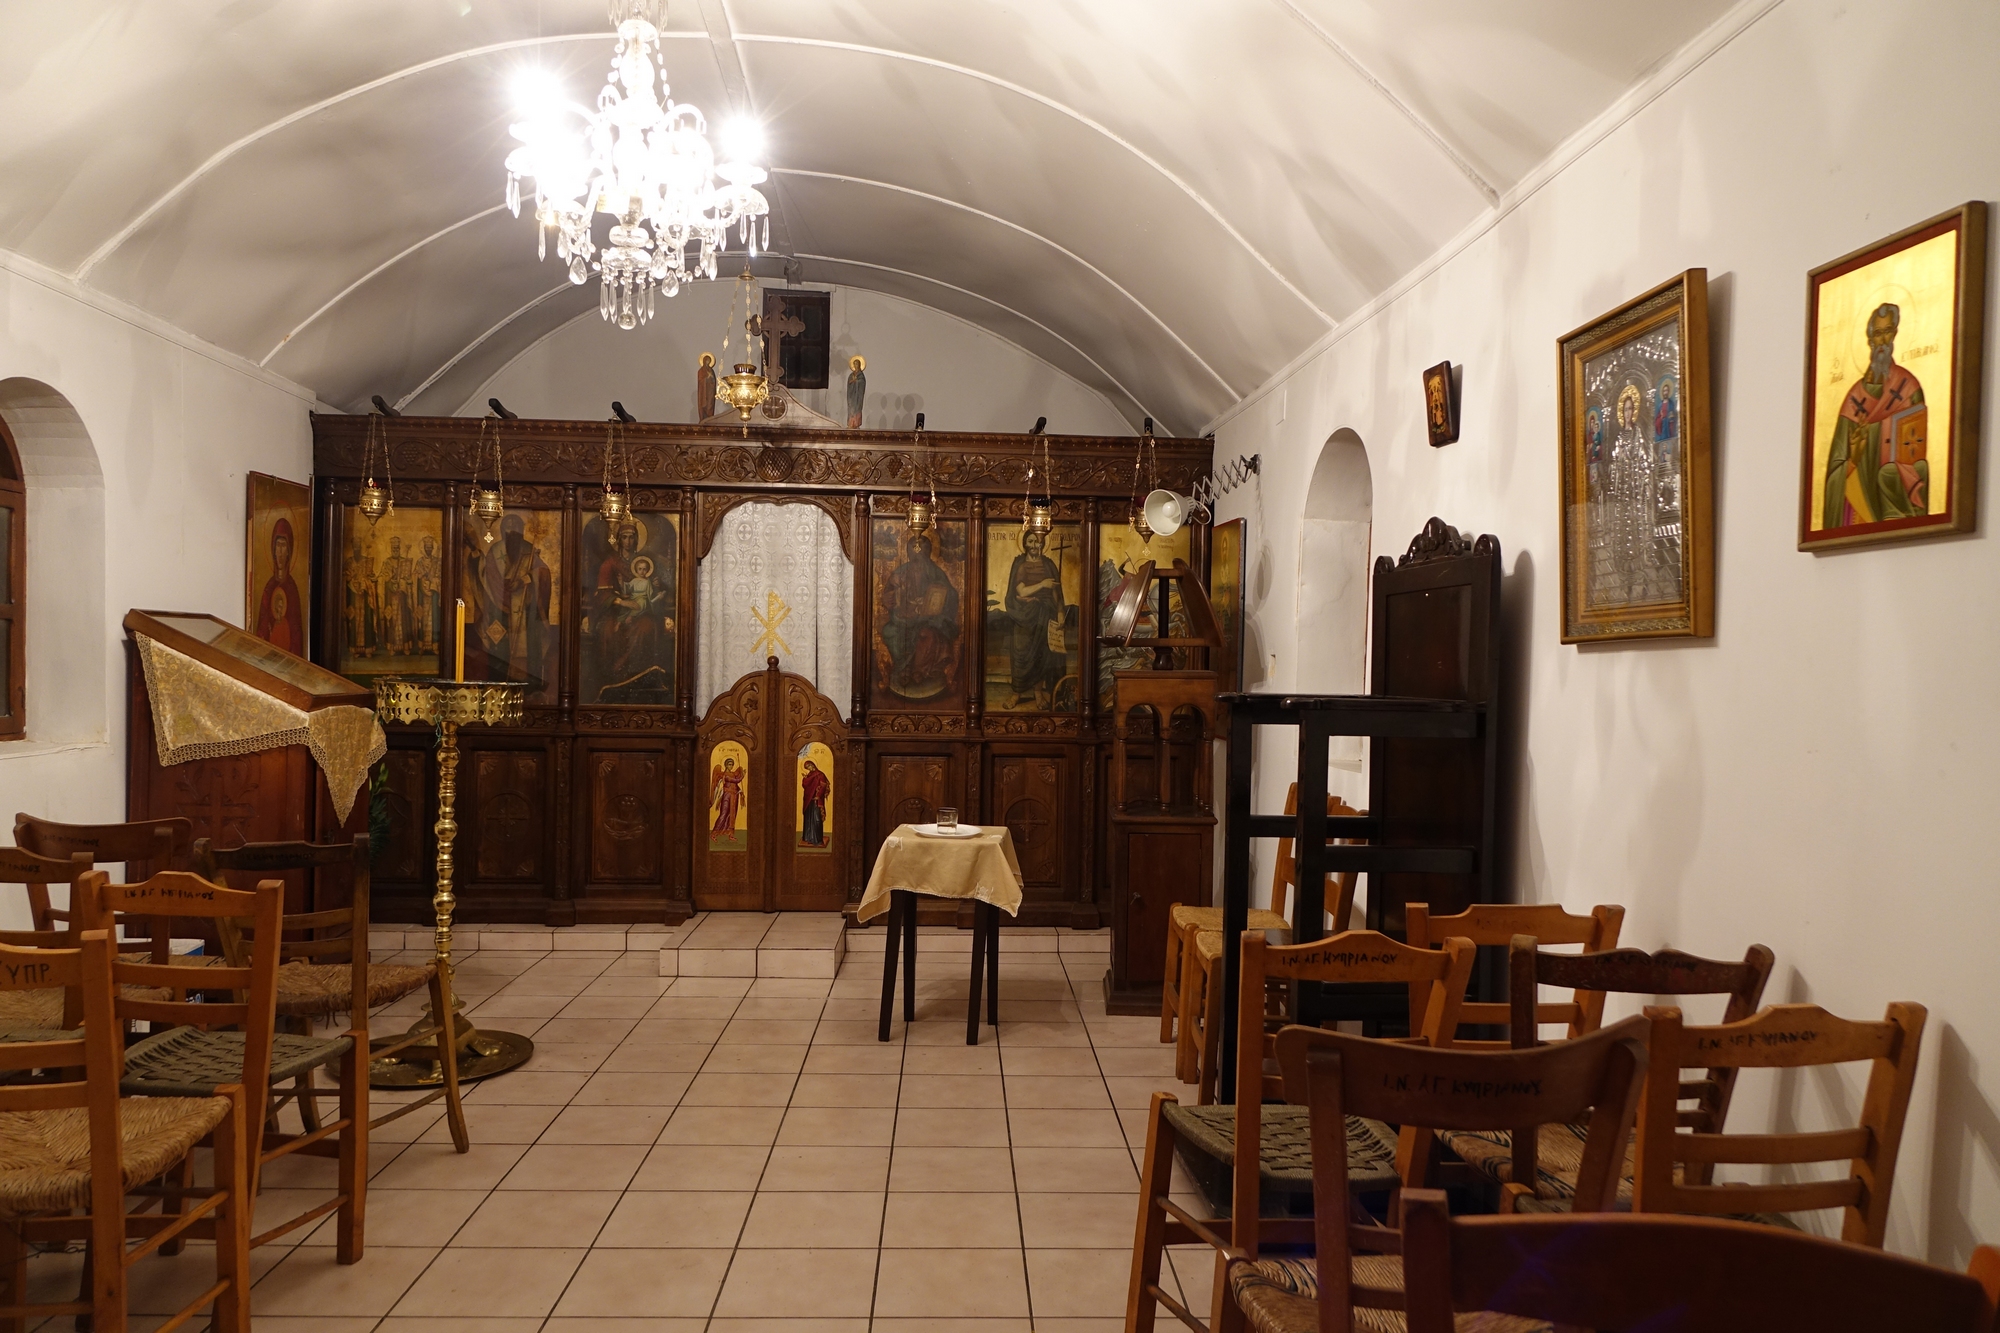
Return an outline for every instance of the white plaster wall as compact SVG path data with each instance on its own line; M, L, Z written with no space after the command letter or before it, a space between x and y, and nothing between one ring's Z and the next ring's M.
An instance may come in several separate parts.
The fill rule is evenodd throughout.
M0 412L21 437L29 486L29 727L26 741L0 743L0 819L20 810L63 821L116 821L125 815L124 613L134 607L202 611L239 623L243 613L245 472L252 469L303 480L310 474L309 393L127 308L83 293L40 266L0 251ZM26 925L25 905L0 897L0 926Z
M828 390L799 392L800 401L845 425L848 358L858 352L866 361L865 429L909 429L921 410L930 430L1023 432L1045 414L1052 433L1130 435L1136 432L1100 394L1016 345L944 312L889 295L855 288L810 284L804 289L829 291L833 340ZM654 320L637 330L621 331L591 310L541 339L493 375L454 415L480 415L491 396L524 418L609 419L614 398L644 421L687 422L694 418L695 377L701 352L720 352L736 284L700 282L657 304ZM740 308L730 344L730 362L741 358Z
M1224 498L1219 516L1252 516L1252 643L1277 660L1260 689L1306 681L1300 653L1311 634L1290 580L1254 574L1295 568L1306 482L1331 431L1351 427L1366 441L1373 478L1375 553L1396 555L1433 513L1469 533L1496 533L1503 548L1512 880L1518 900L1627 904L1626 942L1730 957L1761 940L1779 959L1766 999L1818 1002L1843 1015L1877 1019L1891 999L1927 1004L1931 1020L1895 1187L1890 1248L1962 1265L1976 1242L2000 1240L2000 1014L1994 981L2000 928L2000 858L1992 811L2000 792L2000 545L1993 541L1996 444L1987 442L1979 535L1815 557L1795 550L1805 278L1808 268L1972 198L1990 198L2000 177L2000 88L1991 77L2000 10L1974 0L1906 0L1893 6L1786 0L1632 116L1431 274L1219 427L1218 455L1263 452L1261 485ZM1559 645L1555 338L1683 269L1708 268L1712 314L1719 597L1714 640L1581 650ZM1818 1128L1857 1111L1860 1079L1811 1075L1741 1084L1735 1128ZM1447 358L1465 365L1462 442L1436 451L1424 442L1420 369ZM1261 808L1277 809L1287 773L1260 764ZM1987 352L1986 402L2000 389L2000 356Z

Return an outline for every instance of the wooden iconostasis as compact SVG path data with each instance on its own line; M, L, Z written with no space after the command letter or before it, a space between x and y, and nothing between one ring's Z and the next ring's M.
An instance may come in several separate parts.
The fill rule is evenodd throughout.
M1184 559L1206 571L1209 530L1195 527L1143 546L1127 524L1136 439L927 432L917 447L910 433L639 425L619 429L629 455L634 521L609 532L597 513L608 428L604 423L507 421L501 428L506 510L491 538L466 510L481 422L462 418L381 418L394 479L394 510L371 524L357 509L368 417L314 416L314 659L363 685L382 675L452 673L456 601L468 605L467 677L525 681L528 707L522 726L462 731L457 804L458 920L472 922L673 922L696 910L833 910L858 899L880 839L898 823L927 821L945 804L967 820L1011 827L1027 884L1023 924L1099 925L1103 900L1111 671L1151 666L1150 651L1098 649L1106 592L1138 561ZM797 522L831 520L853 575L851 687L829 699L792 659L773 668L759 654L697 714L698 571L731 509L776 501ZM429 921L436 784L428 729L394 727L375 800L389 830L373 871L377 920ZM1058 518L1047 537L1022 531L1026 473L1048 441ZM1156 484L1184 492L1211 466L1209 441L1158 441ZM938 520L919 537L906 526L913 467L936 479Z

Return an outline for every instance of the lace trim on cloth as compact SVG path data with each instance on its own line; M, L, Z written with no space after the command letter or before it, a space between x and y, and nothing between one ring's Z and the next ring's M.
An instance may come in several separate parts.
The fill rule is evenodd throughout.
M386 753L386 738L372 709L343 705L305 713L143 635L135 635L154 711L154 729L159 761L164 768L197 760L240 755L293 745L306 745L325 776L338 820L346 822L370 768Z

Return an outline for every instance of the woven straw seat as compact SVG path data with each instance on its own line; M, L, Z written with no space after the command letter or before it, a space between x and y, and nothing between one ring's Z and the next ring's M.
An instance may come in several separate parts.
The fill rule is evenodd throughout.
M61 1029L64 1024L64 991L59 988L37 990L0 992L0 1029Z
M277 1014L287 1017L322 1018L349 1011L352 1003L352 971L347 964L315 964L293 961L281 966L277 976ZM368 1004L371 1008L398 1000L426 987L435 971L435 963L421 965L371 964L367 968Z
M129 1048L120 1092L134 1096L169 1097L201 1096L214 1087L243 1081L245 1034L239 1031L209 1032L185 1025L148 1038ZM289 1080L316 1068L338 1062L353 1044L348 1037L319 1038L280 1033L274 1036L269 1078L272 1085Z
M1541 1125L1536 1148L1537 1194L1543 1199L1562 1203L1564 1212L1573 1196L1587 1136L1586 1125ZM1481 1174L1501 1185L1510 1182L1512 1166L1512 1137L1509 1131L1439 1131L1438 1140ZM1629 1208L1633 1197L1636 1166L1634 1141L1628 1141L1616 1199L1622 1208Z
M0 1113L0 1216L10 1217L90 1206L90 1114L85 1106L59 1109ZM123 1177L128 1189L158 1176L183 1159L224 1118L230 1103L221 1097L129 1098L120 1101Z
M1311 1196L1313 1180L1308 1107L1272 1104L1263 1107L1260 1117L1259 1189L1267 1195ZM1235 1107L1228 1105L1190 1106L1170 1102L1161 1111L1182 1144L1223 1166L1217 1200L1228 1200L1228 1168L1235 1155ZM1400 1183L1396 1167L1397 1133L1386 1124L1358 1115L1347 1117L1347 1167L1351 1192L1362 1193L1391 1189Z
M1171 930L1221 931L1223 927L1222 908L1175 904L1170 907ZM1281 913L1253 908L1249 912L1247 929L1289 932L1290 923Z
M1260 1333L1317 1333L1320 1327L1318 1307L1319 1289L1315 1260L1308 1258L1273 1258L1230 1265L1229 1276L1232 1293L1250 1328ZM1548 1333L1552 1326L1543 1321L1487 1312L1457 1314L1454 1321L1456 1333ZM1402 1287L1402 1260L1389 1255L1357 1254L1351 1260L1354 1279L1358 1284L1400 1291ZM1372 1308L1355 1308L1353 1314L1356 1333L1405 1333L1408 1324L1400 1311Z

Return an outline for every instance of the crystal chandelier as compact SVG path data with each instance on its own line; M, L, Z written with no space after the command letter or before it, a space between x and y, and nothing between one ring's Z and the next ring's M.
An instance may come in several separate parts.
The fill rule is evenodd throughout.
M546 258L548 234L554 231L557 255L568 264L571 282L581 285L592 270L600 274L600 314L628 330L652 317L656 288L674 297L682 282L716 275L718 257L733 226L748 249L769 245L768 202L756 186L768 178L764 169L744 159L717 163L699 109L671 99L665 77L654 83L665 0L611 0L610 17L619 39L609 75L593 112L545 87L536 88L522 121L509 127L520 145L507 156L506 203L519 216L523 179L532 177L539 258ZM592 237L592 218L599 211L615 219L600 258Z

